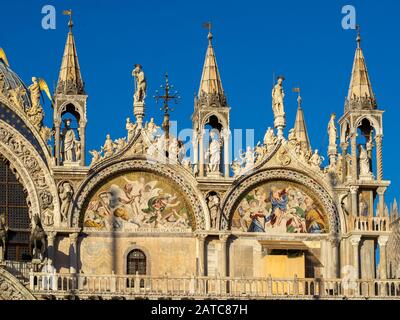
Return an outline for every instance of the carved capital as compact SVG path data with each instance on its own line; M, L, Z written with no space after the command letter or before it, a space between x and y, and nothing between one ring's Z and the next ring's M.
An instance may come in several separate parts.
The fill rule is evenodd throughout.
M357 186L351 186L350 189L350 193L353 194L357 194L359 187Z
M387 245L389 238L389 236L379 236L378 239L378 243L380 247L383 247Z
M350 237L350 242L353 247L358 247L359 244L361 240L361 236L359 235L354 235Z
M387 189L386 187L379 187L378 189L377 187L377 192L379 196L383 196Z
M231 234L221 234L220 233L219 238L222 243L226 243L230 235Z
M77 240L79 235L79 233L71 233L70 235L69 233L70 244L75 245L77 244Z

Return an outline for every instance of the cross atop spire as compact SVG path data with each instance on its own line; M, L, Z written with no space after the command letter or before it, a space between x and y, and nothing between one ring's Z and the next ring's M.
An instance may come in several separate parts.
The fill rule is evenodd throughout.
M66 10L62 13L69 16L69 20L68 24L69 30L65 46L64 53L60 70L59 77L56 90L56 93L61 94L85 94L84 85L81 74L79 64L76 48L74 37L72 31L73 26L72 15L72 10Z
M207 104L214 103L220 106L226 106L226 99L222 84L214 50L212 43L213 36L211 30L211 23L207 21L203 26L208 29L208 46L205 59L199 90L198 95L199 100L206 100Z
M306 126L303 109L302 108L302 101L300 88L294 88L293 91L298 93L298 99L297 97L298 106L295 123L294 128L296 139L300 144L301 148L301 149L309 151L311 151L311 147L309 138Z
M362 49L361 48L361 41L360 28L361 27L357 26L357 39L356 37L357 45L354 60L350 84L347 98L346 103L346 108L350 107L350 109L376 109L377 106L371 83L370 81L366 64Z

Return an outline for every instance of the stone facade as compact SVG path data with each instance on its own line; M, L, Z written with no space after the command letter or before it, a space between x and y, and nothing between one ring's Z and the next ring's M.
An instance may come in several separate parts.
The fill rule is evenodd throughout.
M30 277L30 289L35 294L66 292L66 287L78 290L75 294L87 297L86 286L102 278L107 279L107 292L125 296L140 294L140 289L160 282L163 293L167 285L166 278L189 286L175 294L205 296L198 291L205 278L229 283L216 291L222 297L233 290L234 281L252 281L270 283L263 293L265 297L279 293L278 278L293 281L295 295L312 295L306 284L313 283L313 291L323 278L338 282L350 276L351 281L377 281L399 276L392 269L398 267L398 247L393 237L397 227L389 228L389 214L385 204L384 194L390 182L383 179L382 158L382 110L378 110L367 73L362 77L356 76L366 71L364 58L358 41L349 93L343 116L340 120L340 152L336 140L335 116L331 118L328 130L330 144L328 149L329 165L323 168L321 155L310 146L299 92L297 122L287 138L282 134L286 124L283 100L283 77L279 77L273 93L276 132L268 127L263 143L250 147L236 160L230 161L230 108L224 92L216 61L211 32L198 96L195 101L193 117L193 159L187 158L181 142L167 133L168 123L162 125L164 132L152 121L143 125L145 106L145 78L140 65L140 92L135 93L134 109L141 123L127 122L127 137L112 141L109 135L100 151L91 151L93 158L89 167L85 162L86 97L71 24L55 98L54 121L55 131L46 136L47 129L35 120L34 126L28 112L32 107L28 89L4 62L0 60L0 105L5 112L0 119L0 155L10 163L18 181L26 188L32 229L36 226L34 217L38 217L46 234L45 256L39 258ZM12 283L3 272L0 276L0 287L4 286L3 298L33 298L29 293L16 294ZM62 118L67 111L75 115L79 130L71 132L70 119ZM336 291L324 287L318 294L332 294ZM23 90L27 93L16 100L14 94ZM361 84L364 88L362 100L357 89ZM376 147L376 159L372 159L372 149ZM209 135L205 126L211 126L213 133ZM365 141L356 140L360 131ZM379 246L379 266L375 265ZM11 125L17 117L20 126ZM376 173L372 169L372 162L376 163ZM297 280L305 286L299 289Z

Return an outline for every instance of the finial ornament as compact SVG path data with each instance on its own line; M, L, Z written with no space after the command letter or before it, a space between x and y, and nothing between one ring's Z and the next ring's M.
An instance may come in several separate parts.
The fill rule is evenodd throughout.
M203 24L203 28L208 29L208 39L211 44L211 41L213 37L211 30L212 28L212 23L210 22L206 22L204 23Z
M356 27L357 33L357 37L356 39L357 43L357 47L360 48L361 46L361 42L360 25L357 25Z
M292 89L294 93L295 92L298 93L298 99L297 97L298 106L299 110L301 108L302 100L301 93L301 89L300 87L296 87Z
M72 9L68 9L70 10L65 10L63 11L63 15L65 15L69 16L69 21L68 26L70 29L71 32L73 27L72 12L73 14Z

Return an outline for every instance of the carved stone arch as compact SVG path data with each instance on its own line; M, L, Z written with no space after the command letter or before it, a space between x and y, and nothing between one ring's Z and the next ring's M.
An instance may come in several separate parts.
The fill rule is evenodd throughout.
M222 128L224 128L228 129L229 127L227 120L223 115L215 111L211 111L204 116L201 124L201 128L204 128L205 126L208 122L210 118L210 117L215 116L218 120L218 121L221 125Z
M235 210L244 195L255 187L265 182L281 180L293 182L302 185L318 196L320 201L323 206L328 217L330 234L338 234L341 229L341 224L336 204L328 192L322 186L322 185L312 178L302 173L286 169L264 169L246 177L238 183L233 186L227 193L222 203L222 217L227 220L221 222L221 228L227 229L231 229L232 218Z
M127 268L127 260L129 253L133 251L134 250L139 250L143 252L146 258L146 274L147 276L151 275L151 255L148 249L140 245L134 244L129 246L128 246L124 252L123 258L124 260L123 264L124 268L124 274L126 274Z
M85 114L84 113L81 106L74 100L72 99L67 99L67 100L63 102L59 108L58 107L57 117L61 122L62 115L69 112L69 113L73 114L79 125L82 121L86 122ZM74 110L73 111L75 112L70 112L72 111L66 109L69 105L73 106Z
M364 119L368 120L371 126L374 128L377 135L382 134L382 128L378 120L372 116L368 115L360 115L355 121L355 128L358 128L361 124Z
M341 127L340 138L340 142L343 143L346 141L346 132L348 131L349 135L350 133L351 128L349 121L347 120L346 119Z
M0 121L0 153L10 162L17 173L24 187L27 191L28 196L31 206L31 213L40 215L43 225L49 227L59 223L60 219L59 214L59 203L56 185L52 177L49 169L34 147L16 130L4 122Z
M0 268L0 300L37 300L26 287L16 278L3 268Z
M76 194L75 200L71 209L70 220L70 226L77 228L82 226L84 215L83 211L91 197L99 186L100 186L110 178L117 176L124 173L139 171L152 173L170 179L172 183L178 186L187 199L188 203L192 208L196 224L196 230L207 230L210 226L210 222L206 203L201 193L196 187L196 180L178 166L167 165L154 161L150 161L144 156L119 161L97 168L97 170L92 172L88 178L82 183Z
M9 109L13 113L12 118L17 118L20 124L22 119L23 124L22 128L26 126L25 130L28 130L28 133L34 136L37 147L40 148L40 151L46 161L49 162L51 161L51 155L50 151L47 146L47 141L44 141L40 134L31 123L26 115L22 110L6 99L2 96L0 91L0 106ZM3 111L0 107L0 112L4 112Z

